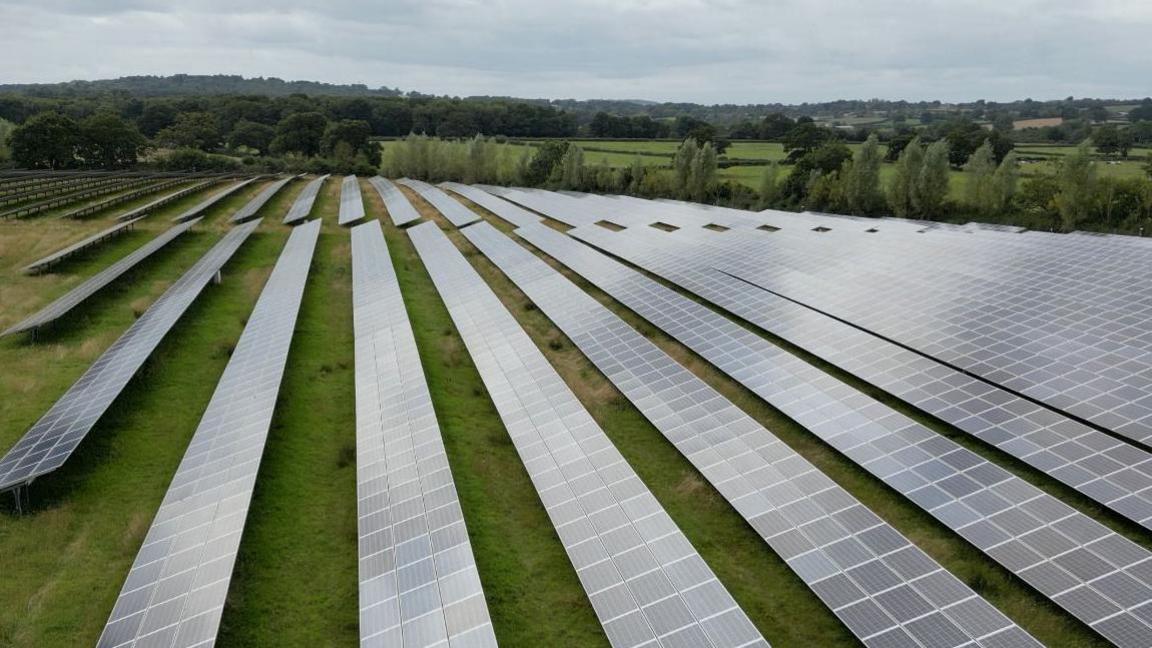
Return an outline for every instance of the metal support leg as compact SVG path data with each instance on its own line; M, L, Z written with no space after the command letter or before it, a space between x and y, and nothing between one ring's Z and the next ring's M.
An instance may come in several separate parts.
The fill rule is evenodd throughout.
M23 503L22 492L24 491L24 487L18 486L13 489L13 494L15 501L15 506L17 515L23 515Z
M213 280L214 284L218 285L222 283L222 275L220 270L217 270L214 276Z

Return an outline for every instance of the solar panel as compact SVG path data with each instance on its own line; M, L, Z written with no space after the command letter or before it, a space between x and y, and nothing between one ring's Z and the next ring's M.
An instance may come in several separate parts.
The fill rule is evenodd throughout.
M98 642L100 648L124 647L213 645L216 636L281 381L320 226L318 220L294 229L260 296L146 536Z
M140 219L136 219L116 224L109 228L100 231L36 261L24 267L21 272L32 274L40 272L55 264L64 260L83 250L91 247L128 230Z
M67 293L32 315L1 333L2 337L42 327L62 317L84 301L129 271L144 260L195 225L200 219L196 219L173 226L150 241L77 286Z
M171 287L114 343L16 444L0 460L0 492L26 485L36 478L60 468L159 344L162 339L220 269L258 225L260 221L252 221L229 232Z
M199 216L204 212L222 200L255 181L258 178L251 178L234 184L210 196L200 203L192 207L174 218L173 221L182 222Z
M408 317L379 221L373 221L352 228L352 241L357 423L357 477L361 645L410 648L439 645L497 646L454 482Z
M439 186L462 196L495 214L502 219L518 226L532 225L541 221L541 216L528 211L508 201L493 195L479 188L453 182L440 183Z
M362 196L357 177L353 175L345 177L342 184L338 220L338 224L342 226L348 225L365 217L365 211Z
M123 221L133 220L142 217L163 206L192 194L220 181L224 178L214 178L193 185L168 194L139 207L135 208L116 217L118 221Z
M326 174L315 179L309 182L297 197L283 221L284 224L291 225L307 218L310 214L316 199L321 188L326 179L331 176Z
M1035 640L779 439L558 272L484 222L464 229L464 234L524 292L721 493L809 587L819 595L865 645L875 637L928 647L997 646L1010 639L1017 645L1041 646ZM580 244L543 225L536 224L518 231L536 233L536 239L552 240L552 247ZM619 292L633 284L625 273L609 271ZM900 575L900 561L913 560L922 566L913 576ZM648 311L666 306L662 303L637 304L635 298L624 304ZM943 596L932 596L932 587L946 591Z
M394 225L401 226L422 219L419 214L407 198L391 181L376 175L368 181L377 190Z
M738 381L908 499L1118 646L1149 645L1152 640L1152 594L1151 553L1014 475L750 333L738 338L736 328L713 331L697 325L679 328L668 323L668 331ZM627 259L769 331L784 333L806 324L773 307L771 294L714 271L694 268L695 258L633 230L615 233L599 228L577 228L569 233L619 257ZM1100 587L1107 578L1132 581L1135 589L1147 595L1142 605L1125 604ZM1094 576L1076 566L1085 560L1105 569ZM679 319L696 324L690 314L674 312ZM1090 609L1081 604L1085 599L1100 603Z
M613 647L648 645L683 646L768 646L763 638L661 506L492 291L433 222L425 222L408 231L466 345Z
M405 185L415 191L438 211L456 227L461 227L480 220L479 215L452 198L443 191L422 181L404 178L395 182Z
M285 186L298 176L291 176L271 183L233 215L231 219L232 223L239 223L253 218L264 205L269 201Z

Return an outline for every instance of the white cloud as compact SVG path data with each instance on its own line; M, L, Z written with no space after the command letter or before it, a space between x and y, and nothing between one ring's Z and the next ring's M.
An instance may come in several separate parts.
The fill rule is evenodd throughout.
M250 0L42 0L35 2L0 2L0 82L27 82L103 78L133 74L221 73L381 85L456 95L485 94L535 97L624 98L711 102L798 102L842 98L975 99L1054 98L1068 95L1134 97L1149 95L1143 62L1152 59L1152 46L1145 35L1152 24L1152 4L1141 0L813 0L798 3L775 0L387 0L281 1L274 5Z

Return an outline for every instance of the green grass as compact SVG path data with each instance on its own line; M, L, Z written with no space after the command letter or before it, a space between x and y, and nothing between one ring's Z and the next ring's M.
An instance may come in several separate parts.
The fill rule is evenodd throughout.
M353 645L358 641L354 373L351 353L352 345L350 244L347 232L334 224L338 201L329 189L320 196L315 214L326 220L314 257L266 449L264 454L221 626L220 645L253 646L284 644L307 646ZM268 211L273 215L283 215L285 207ZM339 182L328 182L328 186L339 188Z

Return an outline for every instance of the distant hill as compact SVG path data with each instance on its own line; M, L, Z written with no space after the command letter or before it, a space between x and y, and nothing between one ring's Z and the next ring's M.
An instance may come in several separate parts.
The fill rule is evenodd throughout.
M101 95L117 92L123 92L140 97L182 96L189 95L248 95L287 96L293 94L344 96L403 96L401 90L384 87L374 89L362 84L334 84L311 81L287 81L273 77L244 78L238 75L198 75L178 74L171 76L133 76L102 80L38 84L0 84L0 93L13 93L42 97L75 97Z

